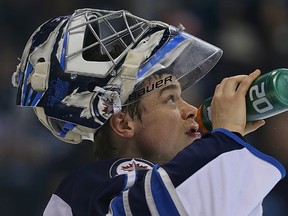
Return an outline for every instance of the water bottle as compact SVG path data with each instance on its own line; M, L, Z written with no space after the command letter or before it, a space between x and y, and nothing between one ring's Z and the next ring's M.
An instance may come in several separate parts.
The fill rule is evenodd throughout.
M288 69L284 68L279 68L281 69L276 69L257 78L251 85L246 95L246 118L247 122L250 122L271 117L284 112L288 110ZM196 120L199 125L200 130L203 132L208 132L212 130L211 114L210 105L213 97L209 97L211 98L206 99L203 104L199 107L197 116Z

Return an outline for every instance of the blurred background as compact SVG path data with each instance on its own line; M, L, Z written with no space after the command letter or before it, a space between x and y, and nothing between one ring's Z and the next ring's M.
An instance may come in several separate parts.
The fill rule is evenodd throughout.
M223 49L225 54L215 68L195 86L192 95L185 95L186 99L198 106L206 98L212 96L215 86L225 77L237 74L247 74L259 67L264 74L276 68L288 68L288 2L284 0L181 0L174 1L162 0L100 0L96 1L86 0L51 0L47 1L31 0L0 0L0 23L1 27L0 36L0 121L0 216L34 216L41 215L51 195L62 178L71 171L93 160L92 150L89 142L78 145L65 144L57 140L38 121L32 110L15 106L16 91L11 84L11 77L16 68L27 40L36 28L51 17L70 14L76 9L90 7L104 9L126 9L138 16L148 19L161 20L177 26L180 23L184 25L187 31ZM247 136L246 139L263 151L275 157L288 169L288 112L266 120L266 125L253 134ZM264 215L283 216L288 214L288 182L286 176L271 192L264 200Z

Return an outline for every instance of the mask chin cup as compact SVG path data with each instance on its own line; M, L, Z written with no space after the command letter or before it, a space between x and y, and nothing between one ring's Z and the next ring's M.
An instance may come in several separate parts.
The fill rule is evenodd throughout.
M85 127L77 125L77 126L73 124L52 118L45 115L45 113L44 108L40 107L34 107L33 109L39 120L45 127L51 131L53 135L62 141L73 144L78 144L82 142L84 140L89 140L93 142L94 140L94 133L97 131L90 128Z

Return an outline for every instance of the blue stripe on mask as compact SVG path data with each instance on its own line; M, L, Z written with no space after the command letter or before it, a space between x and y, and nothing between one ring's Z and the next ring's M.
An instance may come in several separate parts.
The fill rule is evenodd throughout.
M138 72L138 79L144 76L147 72L148 71L161 60L174 49L182 42L188 38L181 34L178 34L167 42L163 47L158 50Z

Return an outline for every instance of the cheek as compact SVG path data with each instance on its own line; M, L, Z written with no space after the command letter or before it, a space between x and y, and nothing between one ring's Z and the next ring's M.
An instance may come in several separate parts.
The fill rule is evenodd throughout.
M185 140L183 121L177 111L173 112L165 113L154 113L153 118L146 114L144 115L141 123L139 122L137 129L137 139L136 143L137 147L145 158L149 159L152 161L162 163L166 162L172 159L179 151L185 147L187 142Z
M142 131L141 131L143 142L144 140L149 143L154 146L157 145L159 149L160 148L165 148L169 149L177 140L181 132L184 133L181 129L182 122L180 116L177 112L170 112L169 114L163 113L155 114L153 118L143 118L142 125Z
M148 115L143 117L142 125L143 129L148 130L149 130L149 133L153 134L157 134L161 135L166 134L166 136L170 134L174 134L175 132L179 131L179 127L180 127L182 122L181 117L178 111L176 109L175 111L165 112L156 112L152 115Z

